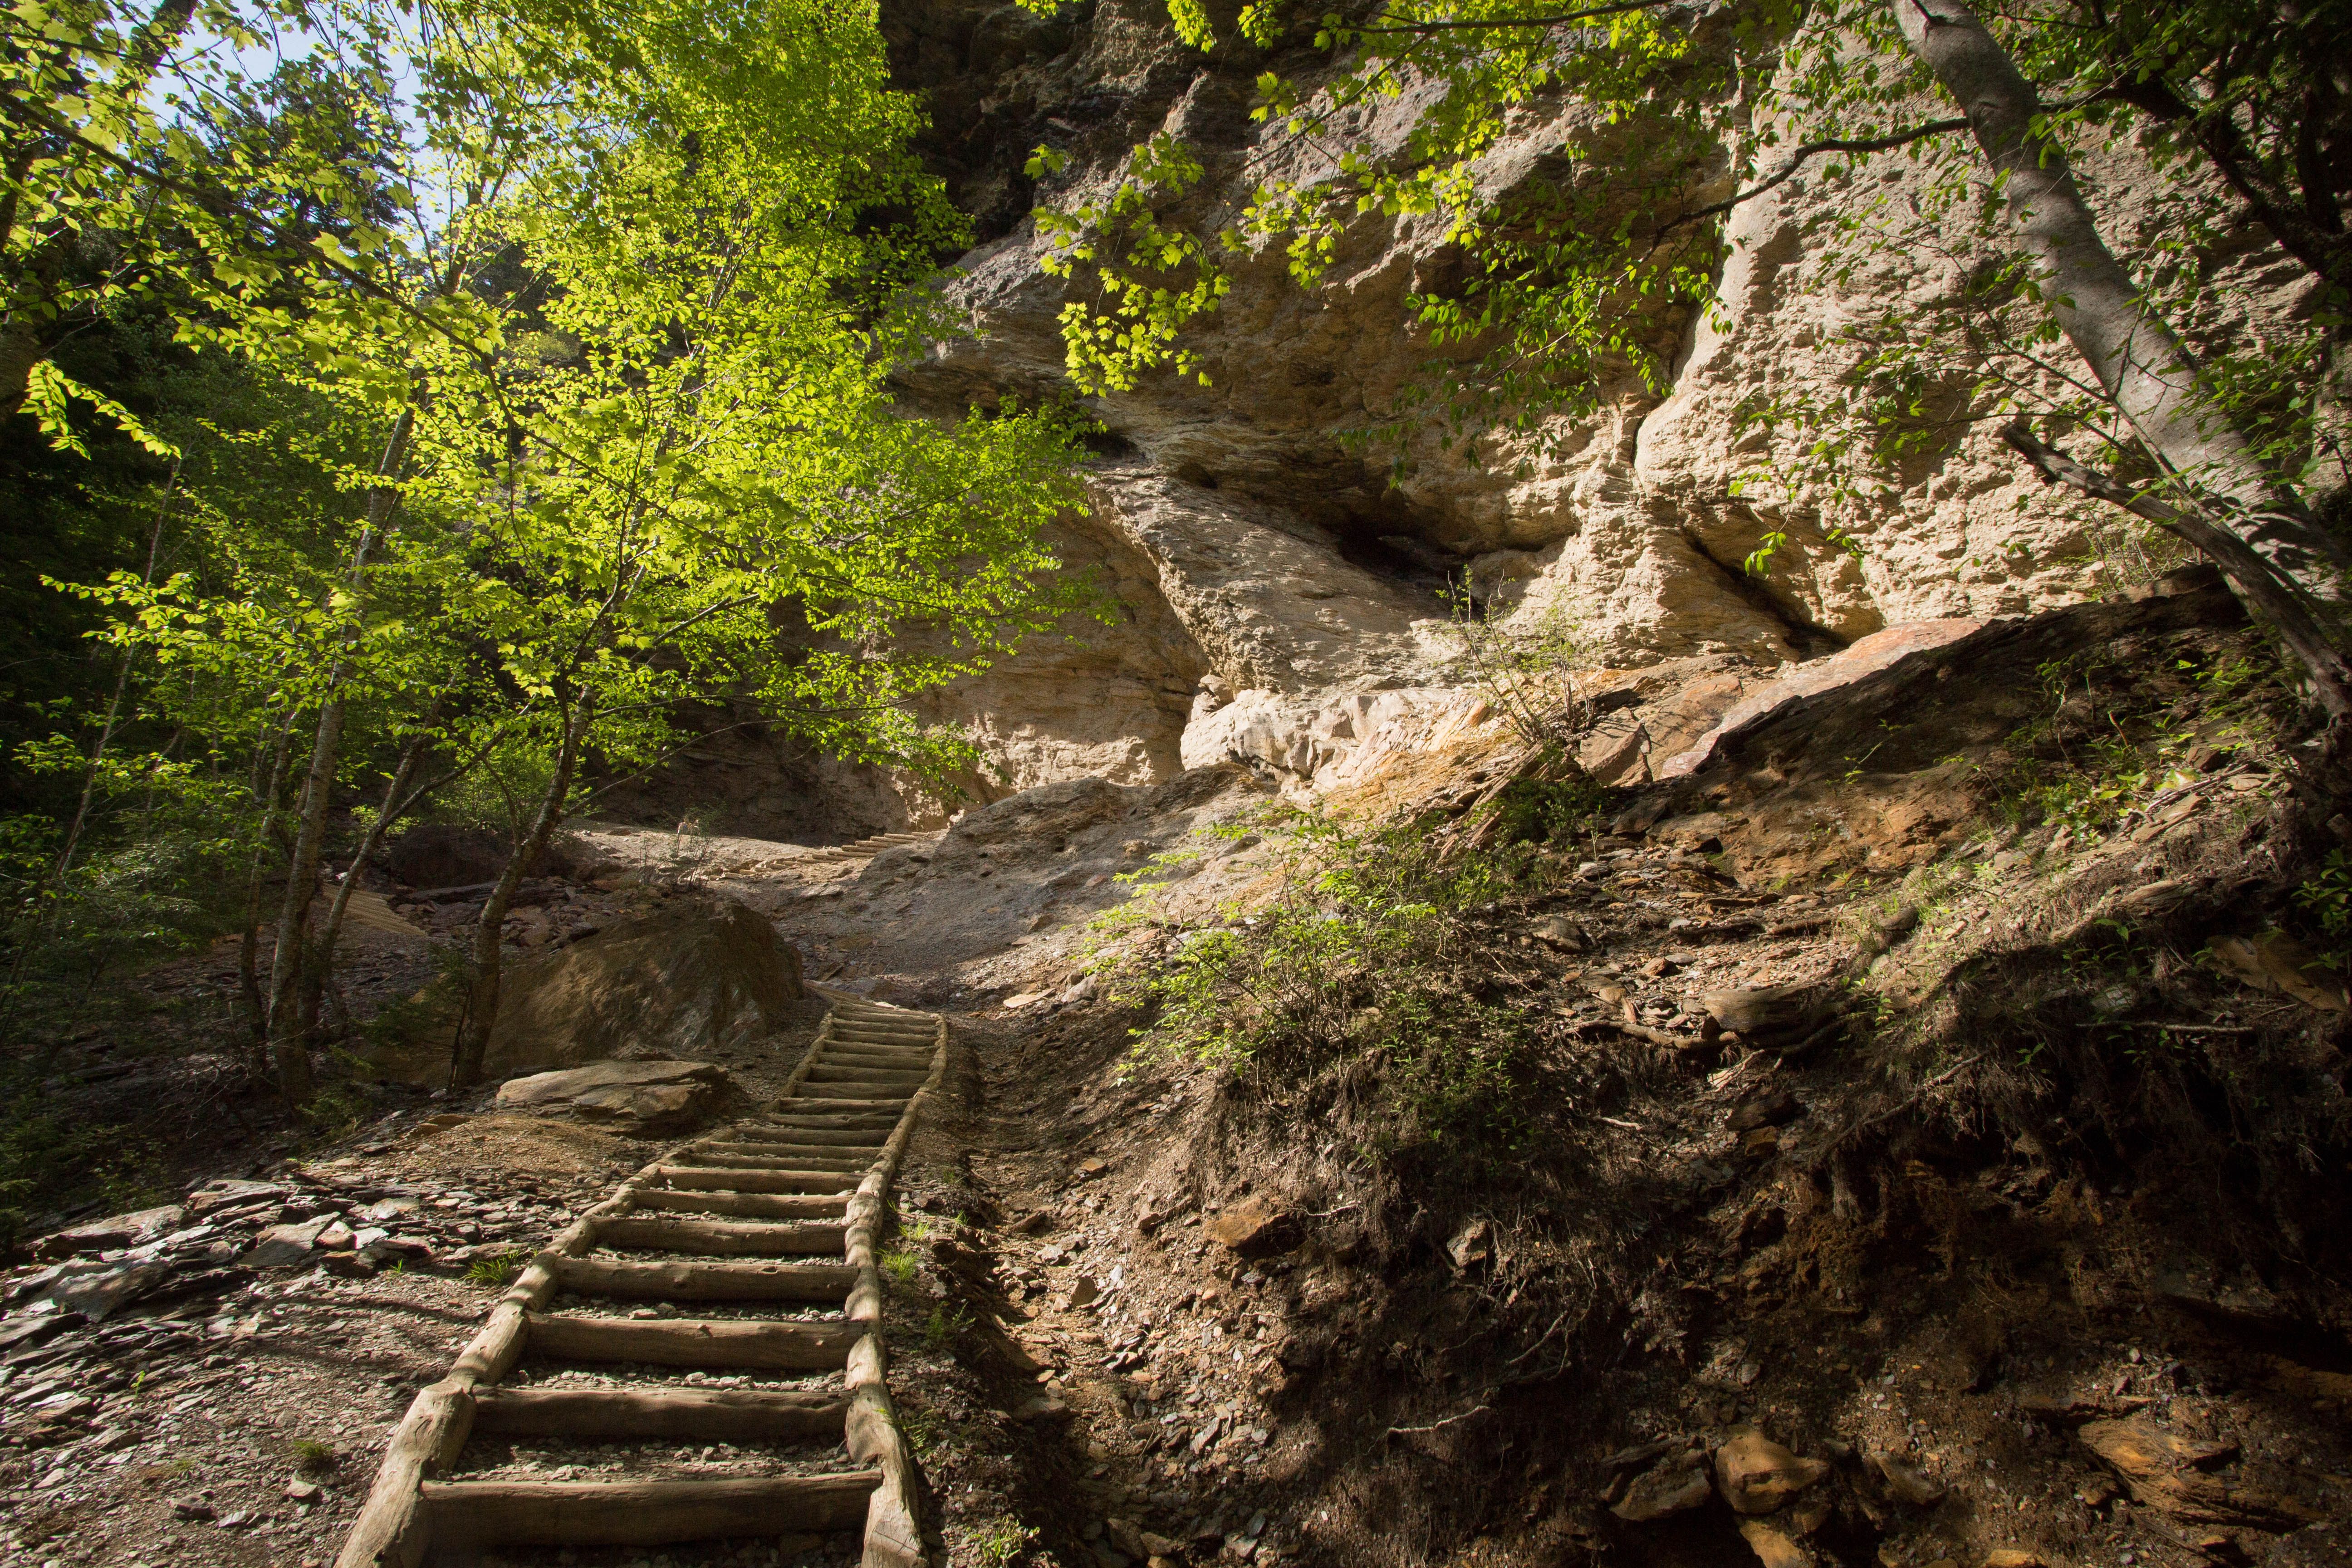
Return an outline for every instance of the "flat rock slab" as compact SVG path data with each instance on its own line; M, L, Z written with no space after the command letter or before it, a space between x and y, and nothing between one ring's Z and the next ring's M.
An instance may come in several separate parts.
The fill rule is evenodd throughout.
M688 1131L740 1106L744 1099L724 1068L706 1062L661 1059L636 1061L607 1061L509 1079L499 1090L498 1106L504 1110L565 1115L623 1133L671 1134Z

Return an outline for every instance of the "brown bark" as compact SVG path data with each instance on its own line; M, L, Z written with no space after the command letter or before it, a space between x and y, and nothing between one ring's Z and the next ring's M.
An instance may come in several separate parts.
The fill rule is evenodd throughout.
M332 697L322 707L299 801L296 836L274 943L268 1014L268 1049L281 1095L295 1107L309 1102L313 1088L307 1036L299 1026L298 988L307 952L306 935L310 909L315 891L343 720L343 703Z
M473 980L453 1052L449 1086L463 1089L479 1080L499 1001L502 960L501 928L515 894L545 849L563 816L573 774L593 716L593 698L578 697L562 731L555 765L528 832L509 858L486 901L475 933L472 958Z
M331 673L316 729L273 955L268 1011L269 1053L278 1071L280 1094L298 1108L311 1097L308 1026L299 995L312 952L307 939L310 909L314 897L345 715L341 688L349 668L340 664ZM413 405L399 415L376 468L380 482L371 489L363 524L346 578L355 592L360 588L374 542L388 523L399 496L389 482L404 468L415 421Z
M306 1038L315 1034L320 1004L331 968L336 943L359 876L394 823L413 805L409 791L432 740L430 736L420 732L404 747L376 817L366 830L330 904L305 969L300 990L299 1026ZM425 722L431 723L432 714L429 710Z

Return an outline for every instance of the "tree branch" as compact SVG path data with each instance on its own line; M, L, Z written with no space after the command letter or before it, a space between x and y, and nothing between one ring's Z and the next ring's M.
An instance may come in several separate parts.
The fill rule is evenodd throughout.
M1659 231L1660 237L1686 224L1727 212L1744 203L1771 191L1792 178L1809 160L1828 153L1867 153L1884 151L1937 135L1969 129L1967 119L1951 117L1875 138L1830 138L1801 144L1780 168L1752 187L1723 200L1679 216Z
M1567 26L1599 18L1641 11L1673 8L1684 0L1622 0L1617 3L1570 13L1538 16L1486 20L1454 20L1411 23L1382 26L1370 26L1349 30L1358 36L1375 36L1390 34L1423 35L1450 30L1496 30Z

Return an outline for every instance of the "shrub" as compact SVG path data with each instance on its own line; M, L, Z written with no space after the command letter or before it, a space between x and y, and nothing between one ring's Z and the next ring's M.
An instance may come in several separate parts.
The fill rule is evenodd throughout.
M1138 1047L1235 1072L1264 1101L1353 1124L1359 1142L1376 1155L1429 1142L1456 1152L1506 1152L1523 1125L1521 1100L1550 1026L1508 1005L1508 982L1497 973L1477 919L1542 883L1541 858L1523 843L1473 852L1426 818L1362 828L1314 810L1286 810L1253 825L1274 847L1280 881L1275 896L1212 927L1179 932L1158 929L1150 900L1138 900L1103 922L1097 966L1113 973L1118 995L1150 1011Z

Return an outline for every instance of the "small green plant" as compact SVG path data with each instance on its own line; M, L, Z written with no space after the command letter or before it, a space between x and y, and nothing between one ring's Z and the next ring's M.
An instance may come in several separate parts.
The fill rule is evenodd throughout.
M470 1262L464 1277L468 1282L488 1287L503 1287L509 1285L520 1274L528 1260L527 1255L520 1251L509 1251L502 1253L478 1257Z
M1475 597L1470 573L1446 595L1453 611L1453 626L1472 685L1528 747L1542 751L1559 751L1591 721L1591 710L1569 673L1577 647L1576 627L1558 603L1509 614L1493 603L1493 588L1485 603Z
M979 1562L986 1568L1007 1568L1024 1555L1037 1537L1037 1531L1008 1514L1000 1516L974 1529L971 1541Z
M935 1351L943 1348L973 1327L974 1321L968 1307L959 1302L951 1309L943 1304L934 1309L925 1325L924 1341L926 1347Z
M368 1120L373 1110L362 1092L351 1084L339 1084L324 1089L299 1110L312 1145L323 1145L348 1137Z
M336 1450L329 1444L311 1438L295 1440L289 1451L298 1470L305 1475L320 1475L333 1470L338 1461Z
M899 1408L900 1427L919 1458L929 1462L944 1451L950 1431L950 1424L942 1413L934 1407L910 1408L902 1404Z
M2328 945L2319 954L2331 966L2341 967L2352 952L2352 859L2343 848L2332 849L2322 865L2296 889L2294 900L2308 911Z
M1504 1156L1526 1122L1521 1095L1540 1045L1538 1026L1494 989L1486 913L1543 887L1544 858L1523 842L1472 848L1482 829L1444 837L1443 816L1364 827L1320 812L1288 809L1257 819L1279 882L1273 895L1213 926L1171 931L1149 898L1132 900L1097 923L1096 969L1110 976L1116 994L1154 1011L1137 1048L1237 1073L1262 1098L1310 1116L1345 1107L1358 1142L1376 1158L1423 1143L1441 1146L1451 1155Z
M892 1286L903 1287L911 1284L917 1276L920 1259L912 1250L891 1249L884 1252L879 1260L880 1270Z

